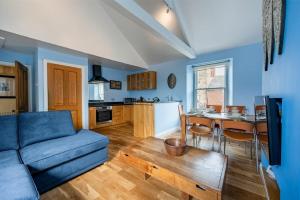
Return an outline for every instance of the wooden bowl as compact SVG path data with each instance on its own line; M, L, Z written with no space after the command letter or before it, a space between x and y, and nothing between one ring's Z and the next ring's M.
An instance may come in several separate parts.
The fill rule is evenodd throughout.
M181 141L181 139L177 138L169 138L164 141L164 143L165 147L168 154L174 156L182 156L184 154L186 146L186 143Z

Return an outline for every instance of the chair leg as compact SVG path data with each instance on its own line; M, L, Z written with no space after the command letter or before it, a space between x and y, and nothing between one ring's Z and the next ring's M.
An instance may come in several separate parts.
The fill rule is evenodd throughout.
M218 139L219 147L218 151L221 152L221 129L219 129L218 134Z
M252 144L253 146L252 141L251 139L250 144L250 157L252 161Z
M255 139L255 147L256 161L256 168L258 173L258 166L259 168L258 164L259 165L258 150L258 139L256 134Z
M226 148L226 137L224 135L224 155L226 155L226 150L225 152Z
M214 150L214 141L215 137L213 133L212 135L212 150Z

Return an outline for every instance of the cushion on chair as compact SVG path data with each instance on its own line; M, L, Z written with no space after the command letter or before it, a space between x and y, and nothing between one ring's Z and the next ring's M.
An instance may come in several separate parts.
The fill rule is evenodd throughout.
M11 165L20 164L20 161L18 153L16 150L9 150L7 151L1 151L0 154L0 168L3 167L9 166Z
M81 130L79 133L71 136L63 137L42 142L33 144L26 147L20 150L20 153L24 164L28 165L29 169L33 174L47 169L71 160L90 153L100 149L105 148L108 144L108 137L86 130Z
M30 174L25 166L20 164L16 164L16 165L0 168L0 196L1 200L13 200L11 199L18 200L38 200L39 198L39 194L36 189L35 185Z
M61 137L73 135L76 133L73 124L71 114L69 111L52 111L48 112L44 112L24 113L19 114L19 133L20 147L24 147L31 144Z
M18 149L17 130L17 117L15 116L0 116L0 137L1 135L0 144L0 151L7 150L14 150Z

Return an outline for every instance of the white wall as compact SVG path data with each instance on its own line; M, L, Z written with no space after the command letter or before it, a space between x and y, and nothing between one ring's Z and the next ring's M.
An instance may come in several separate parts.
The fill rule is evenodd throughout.
M97 56L137 66L144 67L146 65L139 55L118 29L101 5L97 0L89 0L85 1L81 0L28 0L24 1L16 0L2 0L0 3L0 29L6 31L14 33L38 40L64 47Z

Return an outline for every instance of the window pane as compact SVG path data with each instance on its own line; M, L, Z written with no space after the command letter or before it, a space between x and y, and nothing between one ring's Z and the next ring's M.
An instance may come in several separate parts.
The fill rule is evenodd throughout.
M204 109L206 107L207 103L207 99L206 90L196 90L196 109Z
M226 82L225 84L226 79L225 78L226 72L226 68L224 67L218 67L214 68L210 68L202 69L197 70L197 75L196 73L197 79L196 84L196 88L213 88L226 87Z
M100 83L98 84L90 84L89 87L89 99L92 100L104 100L104 83Z
M207 92L207 104L210 105L222 105L224 109L224 89L208 89Z

